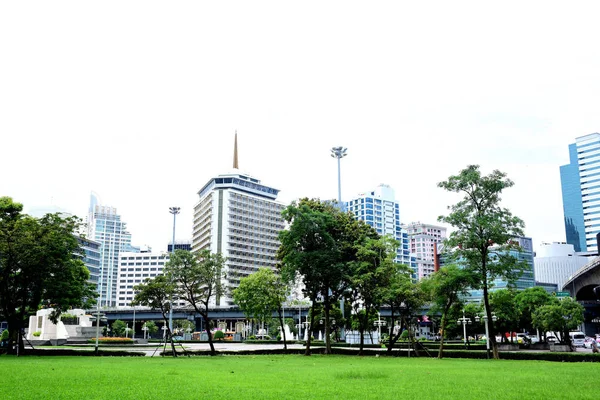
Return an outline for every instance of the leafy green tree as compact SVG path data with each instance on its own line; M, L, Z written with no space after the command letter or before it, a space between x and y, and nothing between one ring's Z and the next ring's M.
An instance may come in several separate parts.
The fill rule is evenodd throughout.
M533 313L542 306L553 303L556 300L543 288L538 286L526 289L518 292L515 297L515 302L519 310L520 316L521 316L519 326L525 329L529 332L531 332L535 329L532 322L533 318ZM538 336L539 338L539 331Z
M113 332L115 336L120 337L124 337L126 333L126 323L121 320L115 320L111 326Z
M356 260L356 251L354 244L366 236L377 238L377 232L364 222L355 220L350 214L341 212L331 204L314 199L305 199L293 203L282 212L283 217L290 225L289 229L280 232L279 237L281 244L277 254L280 261L281 274L285 281L292 283L298 276L304 285L304 293L312 301L312 308L321 298L324 308L325 320L330 321L330 312L335 302L340 299L349 287L351 271L349 263ZM325 324L326 352L331 354L330 324ZM310 356L310 346L311 340L309 336L305 354ZM309 323L314 327L314 318Z
M164 274L151 279L147 277L142 284L134 286L136 293L131 304L146 306L161 312L164 323L167 329L168 340L170 341L172 350L173 357L177 357L171 330L168 323L168 314L171 308L172 299L175 292L175 285Z
M483 177L477 165L470 165L457 175L452 176L437 185L450 192L465 194L463 198L454 205L449 206L450 213L446 216L440 216L437 220L450 224L455 228L446 241L447 247L454 250L448 256L453 260L460 263L464 268L478 276L475 288L481 288L483 292L483 299L490 327L490 332L494 332L489 295L490 286L494 279L501 278L511 282L517 279L528 266L526 262L510 255L510 250L520 250L520 246L512 239L523 235L524 222L507 209L500 206L500 195L504 189L512 187L514 183L506 177L506 174L496 170L489 175ZM490 336L494 358L499 358L494 335Z
M0 197L0 319L4 319L8 322L9 336L9 352L12 347L11 343L17 342L17 351L23 350L24 346L20 332L25 325L30 314L34 313L41 307L52 307L51 320L56 323L64 310L74 307L89 307L95 303L96 294L93 285L88 282L89 272L81 260L82 251L76 236L82 222L76 217L61 218L58 214L48 214L38 219L22 213L23 205L15 202L9 197Z
M512 289L500 289L490 293L490 304L497 318L495 325L496 331L500 333L503 341L507 340L505 333L508 332L517 332L519 330L520 312L518 307L515 301L516 291ZM513 342L513 334L511 333L510 337L510 341ZM490 335L492 335L494 331L490 331Z
M152 335L157 333L158 331L158 327L154 321L148 321L145 323L146 329L147 327L148 337L149 337Z
M577 328L583 322L584 316L584 307L570 298L566 298L551 304L542 306L533 312L533 322L534 326L540 329L544 332L553 332L558 333L562 343L570 345L571 343L569 332Z
M442 268L423 281L422 285L432 302L432 312L441 312L440 335L440 345L438 354L438 358L443 358L444 340L446 329L448 314L452 306L460 302L460 296L468 294L467 289L473 285L474 277L472 273L455 265L451 264Z
M356 261L351 263L352 268L350 280L350 286L352 290L352 303L355 309L354 317L357 321L356 326L360 334L360 344L359 355L363 355L364 345L364 332L371 329L376 311L383 303L392 275L395 271L394 260L399 243L389 236L376 238L364 237L362 242L356 244L357 252Z
M224 338L225 337L223 331L219 330L216 330L214 334L214 339L217 340L222 341Z
M282 305L286 298L289 289L277 275L269 268L263 267L256 272L242 279L237 289L232 292L234 301L240 308L248 318L252 318L264 323L268 319L272 318L273 313L277 312L280 327L283 339L284 349L287 349L286 339L282 311Z
M395 270L390 276L390 281L384 293L383 304L390 306L391 320L393 323L399 317L401 322L397 329L395 326L389 338L387 351L390 355L395 344L404 330L408 330L409 339L412 345L414 345L412 330L413 316L420 314L422 307L427 299L427 294L423 289L421 284L413 282L410 275L411 269L404 265L398 264L394 264Z
M209 314L209 307L211 299L223 297L224 291L221 281L225 278L224 267L225 260L221 254L214 254L207 250L203 250L193 253L182 250L175 250L165 268L165 275L169 277L170 281L176 283L175 292L179 297L186 300L203 319L206 332L208 336L208 340L211 351L211 355L216 355L216 352L210 331L211 327L211 322Z

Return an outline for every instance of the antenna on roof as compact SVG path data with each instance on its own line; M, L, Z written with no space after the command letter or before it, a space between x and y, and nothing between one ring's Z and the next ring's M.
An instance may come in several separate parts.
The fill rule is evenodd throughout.
M237 139L237 129L235 132L234 147L233 169L239 169L238 162L238 158Z

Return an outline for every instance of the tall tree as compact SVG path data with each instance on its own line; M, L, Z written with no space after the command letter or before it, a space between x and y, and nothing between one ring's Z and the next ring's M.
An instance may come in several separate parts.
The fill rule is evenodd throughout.
M438 358L443 358L444 340L446 332L447 318L451 308L455 304L459 302L460 296L468 294L467 289L473 285L474 279L473 274L466 270L462 269L455 265L451 264L439 270L423 281L424 291L429 294L432 302L434 312L437 311L441 312L440 333L440 345L438 354Z
M81 223L77 217L62 218L57 214L48 214L39 220L22 213L23 205L15 202L9 197L0 197L0 316L8 322L10 339L9 349L13 348L11 344L17 342L17 351L24 349L21 332L30 314L34 313L41 307L52 307L51 320L56 323L64 310L74 307L88 307L94 304L96 296L93 285L88 282L89 272L81 260L81 249L76 236Z
M176 352L171 330L168 321L168 315L172 306L172 301L175 291L175 286L172 281L162 274L152 279L148 278L142 284L134 286L136 293L132 302L132 306L139 305L146 306L160 311L167 331L167 339L170 343L173 357L178 357Z
M344 213L332 205L318 200L304 198L298 203L293 203L284 210L283 217L290 225L289 229L280 232L279 236L281 244L277 254L279 259L282 276L286 281L292 281L299 276L305 287L305 295L310 298L314 307L318 299L322 299L326 322L330 320L330 311L333 305L349 287L350 273L349 263L356 260L356 250L353 245L363 236L377 237L376 231L364 222L355 220L350 214ZM325 324L326 354L331 353L330 323ZM309 356L311 340L309 336L305 354ZM310 326L314 326L313 319Z
M427 298L421 284L413 282L411 278L411 270L408 266L400 264L394 264L395 270L390 276L390 280L389 284L384 292L383 303L390 307L391 317L391 323L393 324L398 316L401 322L397 329L395 326L389 339L387 352L391 354L395 344L400 339L403 330L408 330L409 338L412 346L413 341L412 328L412 317L420 313L421 309Z
M248 318L252 318L264 323L266 320L271 319L274 312L277 312L285 350L287 350L286 338L282 307L289 289L277 275L269 268L263 267L256 272L242 279L237 289L232 292L234 301L240 308Z
M447 246L454 250L448 255L453 259L478 276L475 288L481 288L486 312L490 326L490 332L494 332L489 296L489 288L494 279L501 278L510 282L516 280L528 266L525 261L519 260L510 254L510 250L520 250L519 244L512 239L518 236L522 236L524 224L521 219L513 215L508 209L500 207L500 195L504 189L512 187L514 183L506 177L506 174L496 170L489 175L483 177L477 165L470 165L457 175L452 176L437 185L447 191L463 194L463 199L448 207L451 212L446 216L440 216L438 220L452 225L456 230L452 232L446 242ZM498 353L495 336L491 335L494 358L498 358Z
M211 331L209 311L209 307L212 298L223 296L224 289L221 283L225 276L224 271L224 266L225 260L221 254L214 254L207 250L203 250L193 253L182 250L175 250L165 268L165 274L170 280L176 284L175 293L182 299L187 301L203 319L206 332L207 332L211 355L216 355L216 351L214 345Z
M358 328L360 335L360 344L359 355L363 355L365 329L372 327L370 323L375 311L382 305L392 275L395 271L394 260L399 243L388 235L376 239L365 237L363 241L356 244L357 252L357 260L351 263L352 267L352 272L350 280L353 296L352 303L356 309L354 315L358 320Z

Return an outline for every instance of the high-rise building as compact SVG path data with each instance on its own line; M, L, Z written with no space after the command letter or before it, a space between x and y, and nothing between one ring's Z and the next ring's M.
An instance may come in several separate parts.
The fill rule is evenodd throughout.
M595 133L576 138L576 142L569 145L570 163L560 167L565 227L567 243L572 244L576 252L592 251L597 253L596 235L600 230L600 133Z
M418 222L414 222L409 224L406 228L410 242L410 249L411 253L415 254L417 259L417 275L420 280L430 275L434 272L435 256L435 244L441 244L446 237L446 227Z
M412 278L417 280L417 261L415 255L410 252L410 247L408 234L401 224L399 206L395 199L394 191L390 186L381 184L374 190L370 192L360 194L355 198L345 203L346 210L354 214L356 219L364 221L371 226L381 235L390 235L400 243L395 260L396 262L410 266L413 270Z
M233 306L230 291L238 287L241 279L257 271L260 267L276 268L276 253L279 247L278 233L285 227L281 213L286 206L276 200L279 190L265 185L255 178L238 170L237 147L237 134L236 132L233 171L210 179L198 193L199 201L194 207L194 213L192 243L192 251L208 249L213 253L220 253L226 258L225 269L226 278L221 283L227 289L225 298L214 299L214 306Z
M116 208L99 205L96 195L92 193L87 223L88 227L88 234L87 236L100 244L100 270L97 289L101 306L115 307L117 302L117 289L119 254L122 252L135 252L137 249L131 246L131 234L127 231L126 223L121 220L121 216L117 212Z
M100 243L89 239L77 236L77 239L79 243L81 250L80 257L84 264L88 269L90 273L89 282L97 286L100 277L101 253L100 249L101 245Z

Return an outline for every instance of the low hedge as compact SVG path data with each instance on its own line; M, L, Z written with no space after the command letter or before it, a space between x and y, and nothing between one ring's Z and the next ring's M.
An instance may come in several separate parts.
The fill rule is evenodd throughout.
M588 353L582 353L572 352L568 353L552 352L500 352L500 359L515 360L537 360L559 362L600 362L600 354ZM448 358L467 358L484 359L488 357L485 351L444 351L443 357Z
M126 344L134 344L134 340L129 338L112 338L108 337L106 338L100 338L98 339L98 343L103 345L110 344L117 344L121 345ZM97 339L93 338L86 341L91 344L95 344Z
M95 350L86 350L64 349L25 349L20 355L45 356L96 356ZM120 357L129 356L134 356L136 357L141 356L145 356L145 353L141 352L134 352L119 350L112 351L110 350L98 350L98 356L116 356Z
M283 345L283 341L273 340L260 340L248 339L243 342L243 343L250 344L279 344ZM294 344L298 343L297 341L293 340L287 340L286 343L289 344ZM227 341L227 343L232 343L229 341Z

